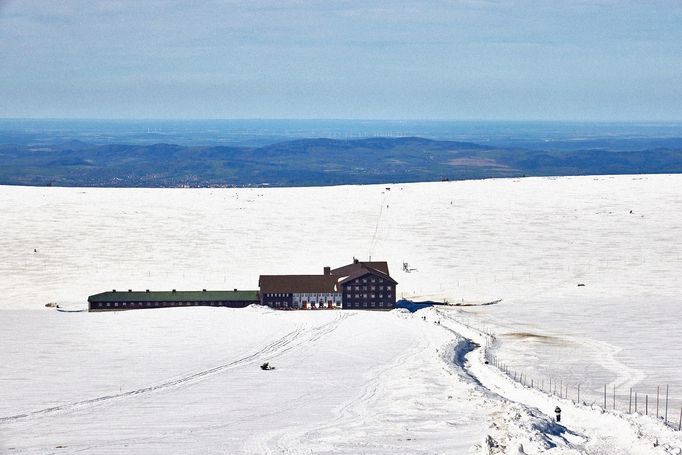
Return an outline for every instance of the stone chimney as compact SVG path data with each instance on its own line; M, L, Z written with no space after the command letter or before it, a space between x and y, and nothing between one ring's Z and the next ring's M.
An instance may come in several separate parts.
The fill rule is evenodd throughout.
M329 266L325 266L323 269L323 274L326 275L331 275L331 270Z

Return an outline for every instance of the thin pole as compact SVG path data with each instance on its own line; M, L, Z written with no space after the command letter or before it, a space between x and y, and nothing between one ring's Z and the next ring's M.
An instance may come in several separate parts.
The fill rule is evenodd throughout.
M637 398L638 396L637 392L635 392L635 413L637 413L638 406L638 402Z
M632 388L630 388L630 393L629 404L629 408L628 413L631 413L632 411Z
M658 420L659 414L659 398L660 386L657 386L657 391L656 408L656 417Z
M669 386L667 383L666 388L666 394L665 413L665 422L667 425L668 408Z
M577 399L579 405L580 403L580 384L578 384L577 389Z
M649 416L648 415L648 394L646 394L645 397L645 415Z
M681 405L680 413L680 417L678 423L678 431L682 431L682 407Z
M605 384L604 387L604 410L606 410L606 405L607 407L606 403L607 399L606 397L607 391L606 393L607 388L607 384Z
M614 382L613 389L613 408L615 411L616 407L616 387Z

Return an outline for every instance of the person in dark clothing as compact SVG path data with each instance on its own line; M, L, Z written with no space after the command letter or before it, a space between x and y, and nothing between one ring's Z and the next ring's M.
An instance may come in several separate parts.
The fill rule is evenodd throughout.
M556 419L557 422L560 422L561 420L561 410L559 406L558 405L555 409Z

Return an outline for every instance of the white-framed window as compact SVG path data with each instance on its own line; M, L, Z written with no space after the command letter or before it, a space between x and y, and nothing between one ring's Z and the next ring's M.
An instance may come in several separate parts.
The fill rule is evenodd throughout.
M384 306L384 302L382 301L380 302L379 303L379 307L383 307Z
M375 294L371 294L371 298L374 299L375 298Z

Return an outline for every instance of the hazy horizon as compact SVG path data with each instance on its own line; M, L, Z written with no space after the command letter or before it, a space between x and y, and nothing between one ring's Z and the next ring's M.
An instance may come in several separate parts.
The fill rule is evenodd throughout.
M348 119L479 121L653 122L682 122L682 27L682 3L674 0L658 0L644 4L633 0L614 0L567 2L468 0L445 2L438 0L398 2L383 0L369 4L355 0L331 3L322 1L210 1L193 4L163 0L111 2L76 0L62 2L0 1L0 89L3 93L0 115L5 118L136 119Z

